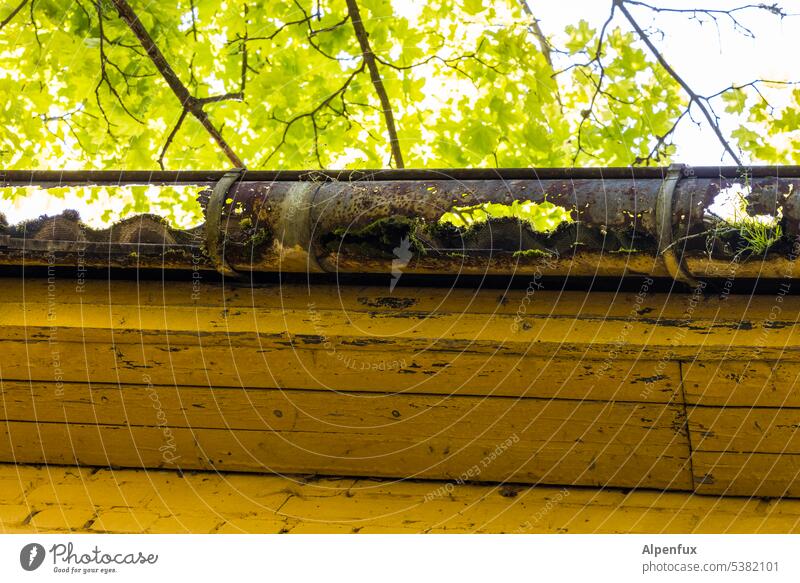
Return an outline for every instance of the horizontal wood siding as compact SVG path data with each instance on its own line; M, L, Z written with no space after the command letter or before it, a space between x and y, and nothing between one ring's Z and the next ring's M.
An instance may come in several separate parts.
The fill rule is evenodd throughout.
M799 495L800 486L792 469L800 450L794 427L800 426L800 391L795 382L800 370L800 333L790 316L800 310L800 298L784 297L780 321L759 298L537 291L396 289L302 285L227 286L162 282L45 281L5 279L0 310L0 461L372 476L657 488L749 495ZM763 474L745 479L735 465Z

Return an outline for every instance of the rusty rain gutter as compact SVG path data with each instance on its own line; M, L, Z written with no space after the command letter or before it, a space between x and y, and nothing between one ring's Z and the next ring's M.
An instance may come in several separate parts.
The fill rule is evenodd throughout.
M77 216L65 214L31 223L24 228L0 224L0 264L159 268L214 270L233 278L252 272L391 273L500 275L611 276L645 275L670 278L690 284L698 279L736 277L792 278L800 233L800 167L753 167L746 172L734 167L690 167L677 165L667 168L486 169L244 172L189 171L171 172L117 171L0 171L0 186L68 186L142 184L196 184L210 187L203 198L207 215L206 225L187 231L172 229L150 214L129 218L105 230L92 230L79 223ZM725 241L709 228L708 208L723 189L747 180L749 212L781 216L782 240L763 254L743 253L729 235ZM493 219L465 230L439 223L441 216L454 208L489 203L510 204L514 201L550 202L569 211L572 221L548 233L537 232L515 219Z

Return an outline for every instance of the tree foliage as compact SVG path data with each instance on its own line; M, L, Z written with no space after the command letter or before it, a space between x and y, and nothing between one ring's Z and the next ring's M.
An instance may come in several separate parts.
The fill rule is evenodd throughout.
M783 107L774 109L763 95L764 80L724 88L710 97L695 93L660 53L652 30L638 23L645 13L684 12L690 18L724 21L746 33L746 11L768 11L778 18L785 15L779 7L765 4L722 10L660 8L633 0L610 0L608 20L598 29L579 19L566 28L563 46L555 45L524 0L431 0L419 4L385 0L175 0L167 3L136 0L6 0L0 8L0 90L7 98L0 109L0 163L5 168L221 168L232 165L269 169L324 167L411 167L620 165L666 163L674 151L671 141L676 127L697 117L719 136L721 147L737 164L741 158L772 163L799 162L800 89L794 89ZM728 136L720 128L718 110L739 118L739 127ZM779 81L791 93L791 82Z

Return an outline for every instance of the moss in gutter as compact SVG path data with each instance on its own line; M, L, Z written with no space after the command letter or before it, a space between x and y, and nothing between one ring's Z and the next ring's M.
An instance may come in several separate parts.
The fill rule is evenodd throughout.
M392 216L376 220L359 229L338 228L328 235L322 237L322 244L329 250L335 252L344 249L362 254L366 256L384 255L388 257L393 257L394 249L399 246L404 239L408 239L411 253L425 254L428 247L417 234L424 228L424 221L420 219L414 219L402 216Z
M513 258L529 258L534 257L538 258L547 257L556 257L557 254L550 251L538 249L527 249L523 250L518 250L512 253Z
M266 228L262 228L257 230L250 236L247 243L253 247L258 247L270 239L272 235L271 234L270 230Z

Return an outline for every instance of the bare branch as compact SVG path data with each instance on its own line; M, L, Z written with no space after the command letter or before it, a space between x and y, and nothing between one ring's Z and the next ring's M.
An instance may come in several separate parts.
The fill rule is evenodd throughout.
M765 79L757 79L755 80L741 84L734 84L708 96L704 97L705 100L709 100L717 97L729 91L745 89L746 88L752 88L766 101L760 91L758 85L777 85L792 86L800 84L798 81L781 81Z
M129 117L138 123L144 125L144 122L134 115L128 108L112 82L108 74L107 65L112 65L122 76L129 87L128 76L124 71L109 59L106 53L104 44L106 40L103 21L104 17L102 10L102 2L99 0L95 4L98 18L100 63L101 74L100 79L95 88L95 94L98 105L105 119L109 133L113 135L110 130L111 124L102 106L100 98L100 89L105 84L112 95L114 96L121 107Z
M205 102L192 96L186 87L180 80L134 11L126 0L112 0L120 15L134 34L159 72L180 102L184 111L192 114L203 126L231 162L237 167L244 167L244 163L225 140L218 129L212 124L203 108ZM221 101L225 99L232 99L236 97L222 96L214 101ZM213 98L206 98L206 103L213 102L208 100Z
M724 149L738 166L743 164L723 134L717 117L704 102L703 98L694 91L687 83L669 64L625 6L626 0L614 0L614 4L625 17L659 63L665 70L682 88L690 98L689 108L693 103L698 107L708 122Z
M370 45L367 32L364 26L356 0L346 0L349 15L358 41L361 48L364 61L369 71L373 85L381 103L383 114L389 135L391 151L396 167L403 168L404 164L396 128L393 111L378 68L376 59Z
M667 148L667 139L674 134L680 122L689 112L689 107L687 107L675 120L668 130L661 135L656 137L656 141L647 156L643 157L637 157L634 161L633 165L638 165L642 164L647 165L652 161L658 162L661 158L661 150Z
M248 29L248 17L249 7L246 3L243 5L244 35L242 38L241 52L242 56L241 61L241 70L240 91L243 98L246 87L247 77L247 73L249 68L248 63L247 41L249 40Z
M296 20L289 21L283 24L270 34L266 36L239 37L230 42L244 41L248 40L257 41L272 40L289 27L295 25L308 23L310 27L310 24L312 17L306 13L302 6L295 0L294 3L304 16ZM247 8L245 8L245 16L247 12Z
M602 61L602 51L604 39L608 28L614 17L616 4L612 4L612 8L608 17L601 28L598 39L594 55L590 61L584 64L577 65L578 68L591 67L592 64L596 64L600 72L598 79L594 84L595 89L587 109L583 110L580 123L577 132L577 147L572 161L573 166L582 152L592 157L596 157L583 149L582 138L584 125L587 119L592 116L596 101L598 96L603 94L602 86L606 76L606 71ZM574 66L554 73L553 77L568 70ZM591 73L586 76L591 78Z
M190 0L191 27L190 31L192 35L195 42L197 42L197 30L196 13L196 9L195 5L194 0Z
M197 99L197 102L201 105L212 103L218 103L224 101L241 101L245 98L243 92L239 91L240 92L233 92L219 95L215 96L211 96Z
M315 36L318 34L325 32L329 32L337 29L345 24L349 20L350 16L348 13L342 20L330 26L318 29L312 29L309 36Z
M35 17L34 11L36 0L30 0L29 8L30 16L30 21L32 26L34 30L34 36L38 46L41 52L42 46L41 40L39 35L40 29Z
M682 8L670 8L654 6L638 0L625 0L627 4L643 7L657 13L664 13L685 14L702 23L701 17L705 16L717 23L719 18L725 18L729 19L735 29L741 32L751 38L755 38L753 32L738 19L734 16L738 12L750 10L763 10L781 18L787 16L787 13L778 5L774 3L770 5L764 3L743 5L729 9Z

